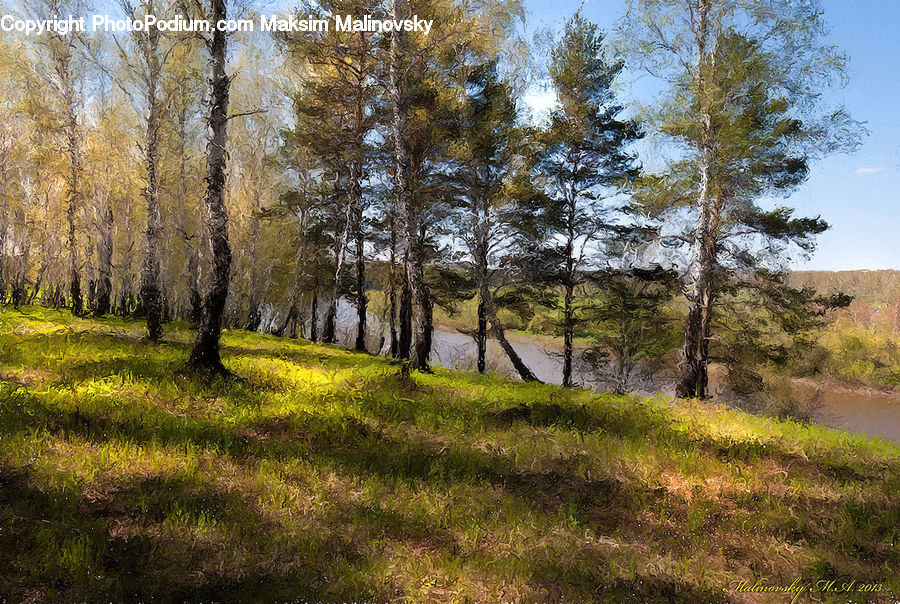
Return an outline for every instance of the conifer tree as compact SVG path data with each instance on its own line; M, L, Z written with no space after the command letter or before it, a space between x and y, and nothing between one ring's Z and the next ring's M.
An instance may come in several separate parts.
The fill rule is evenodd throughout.
M522 379L531 381L537 379L507 340L494 301L494 291L504 285L503 278L508 269L506 259L512 252L512 228L518 209L511 194L510 185L519 157L522 133L518 125L515 99L510 85L501 79L496 60L473 67L466 81L467 94L463 106L457 115L458 143L455 147L455 160L461 165L455 171L459 193L465 202L461 218L478 297L477 322L475 337L477 349L476 366L480 373L485 373L488 329L498 341Z
M367 203L366 176L372 162L372 151L369 135L375 125L373 106L375 100L376 71L375 53L380 41L377 34L366 32L323 32L316 34L282 35L281 40L292 60L300 65L303 80L294 98L295 125L289 136L289 145L304 146L319 160L323 178L332 182L333 204L338 208L333 239L334 274L325 312L322 337L325 342L335 342L337 302L343 293L343 269L352 244L355 258L354 285L358 321L354 346L359 350L365 350L366 315L365 227L364 214ZM361 14L368 11L368 4L357 0L329 0L317 8L333 14Z
M537 174L542 178L544 194L533 198L531 212L525 212L524 223L532 230L535 246L530 257L536 264L535 273L545 284L562 289L562 330L564 338L563 386L572 386L573 342L577 319L577 289L584 281L587 270L622 241L628 230L621 222L622 213L628 209L614 197L626 190L639 171L635 158L627 146L641 136L636 122L621 117L624 108L617 102L613 85L625 65L620 61L608 63L603 56L603 36L596 26L577 13L566 26L559 44L551 51L550 77L560 106L551 113L548 126L536 135L537 151L534 161Z

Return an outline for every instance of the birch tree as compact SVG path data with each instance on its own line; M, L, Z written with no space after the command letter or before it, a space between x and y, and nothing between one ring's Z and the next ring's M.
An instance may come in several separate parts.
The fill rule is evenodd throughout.
M73 314L80 315L84 309L84 300L81 277L82 261L77 235L81 229L78 218L83 202L82 180L83 174L82 124L83 104L82 94L84 62L80 50L80 41L74 32L63 34L51 30L38 38L36 46L39 54L46 65L32 66L36 77L44 81L49 97L38 102L49 112L49 116L58 132L62 135L66 164L64 179L65 183L67 270L69 301ZM83 10L81 3L66 3L61 0L34 0L25 4L25 11L36 18L45 20L48 15L79 15Z
M781 0L630 0L621 29L623 44L639 67L660 78L666 89L646 116L656 132L673 141L680 151L665 171L644 182L644 197L657 211L688 208L693 227L673 237L691 248L683 282L688 308L676 394L683 397L708 395L709 346L716 291L728 275L736 275L742 267L752 272L758 262L741 262L752 258L753 241L769 240L811 249L813 236L827 226L817 219L795 219L787 206L765 211L753 202L770 193L787 195L806 178L808 162L825 152L851 148L860 130L841 108L825 106L820 90L843 81L846 58L828 39L828 30L818 0ZM766 245L755 249L767 256Z
M229 92L231 80L227 72L227 55L228 41L226 32L214 26L213 31L203 38L208 52L209 70L209 83L207 121L209 135L206 158L206 175L205 218L212 269L206 282L202 298L197 337L188 363L193 369L220 373L227 372L221 361L219 346L225 306L228 294L232 255L228 235L228 215L225 199L228 112ZM226 0L211 0L206 14L213 24L227 19Z

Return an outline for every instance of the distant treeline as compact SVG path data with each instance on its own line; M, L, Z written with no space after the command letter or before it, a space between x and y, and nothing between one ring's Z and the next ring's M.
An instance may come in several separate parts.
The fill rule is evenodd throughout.
M900 300L900 271L894 270L846 270L844 271L794 271L789 274L788 283L798 287L808 287L827 294L842 293L850 296L859 301L869 303L885 303Z

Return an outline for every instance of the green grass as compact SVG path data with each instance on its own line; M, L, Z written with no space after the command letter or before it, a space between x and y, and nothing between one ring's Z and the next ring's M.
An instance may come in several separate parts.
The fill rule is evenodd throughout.
M12 601L338 601L449 602L788 601L729 590L732 581L762 579L773 585L831 579L883 584L881 592L843 595L834 601L890 601L889 591L900 594L898 538L900 534L900 447L819 427L771 420L708 404L611 396L514 382L497 377L439 371L401 384L397 367L382 359L298 341L233 331L224 334L223 358L237 378L208 381L179 374L192 336L184 326L169 326L163 344L142 342L143 325L111 319L89 321L42 309L0 312L0 595Z

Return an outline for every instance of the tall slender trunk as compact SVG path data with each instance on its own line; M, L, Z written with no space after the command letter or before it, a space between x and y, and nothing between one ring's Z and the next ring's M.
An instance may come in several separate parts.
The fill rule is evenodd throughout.
M113 217L108 188L100 211L98 253L98 276L96 292L96 302L94 313L98 317L109 313L111 306L112 282L113 234L114 215Z
M398 358L403 359L409 359L411 350L412 340L412 307L411 296L407 278L407 262L404 256L403 269L403 278L401 282L401 288L399 314L399 320L400 324L398 346Z
M6 255L7 241L9 230L10 213L8 195L6 161L6 156L0 159L0 305L5 304L7 287L6 276L7 270Z
M20 244L22 250L21 263L18 267L17 273L13 281L11 300L15 308L19 308L28 299L29 295L27 289L28 284L27 273L29 269L32 243L33 237L36 227L32 225L29 229L26 230ZM24 226L26 219L23 211L21 218L18 222Z
M158 53L159 31L152 27L147 33L145 56L148 69L146 90L148 106L145 139L145 158L147 173L147 184L145 190L148 218L143 242L144 254L141 273L140 292L146 316L148 336L151 341L159 341L163 335L160 281L160 243L162 223L159 201L159 153L158 144L160 103L157 98L159 77L161 67Z
M78 143L77 102L75 87L71 70L71 56L68 51L64 51L57 59L57 68L61 79L66 112L66 129L67 152L69 162L66 186L67 214L68 227L67 244L69 255L69 290L72 314L79 315L83 313L83 299L79 271L80 266L77 246L76 225L76 218L79 201L79 187L80 157Z
M310 335L310 339L313 343L318 341L318 330L317 326L318 316L318 275L317 275L314 282L311 303Z
M304 245L302 234L305 227L305 214L301 218L301 236L296 253L294 271L294 278L290 296L288 313L282 325L274 330L272 334L280 336L290 327L294 321L299 321L298 316L301 293L301 285L304 274L304 268L307 261L306 254L306 248ZM302 333L302 323L300 329Z
M396 229L392 211L390 219L390 240L389 273L389 307L390 317L389 321L390 335L390 357L397 358L399 354L399 345L397 329L396 270Z
M711 230L711 173L714 161L713 150L714 136L712 118L704 100L704 69L708 60L707 47L709 0L702 0L699 5L696 30L697 57L695 79L696 94L700 98L704 133L700 145L700 190L697 201L697 220L694 235L692 260L687 275L688 281L685 294L689 305L686 320L682 357L679 367L679 379L676 385L676 396L684 398L693 397L703 398L707 396L708 375L708 336L712 297L712 283L715 264L715 245Z
M351 216L351 204L348 203L345 215L344 225L335 250L335 268L331 296L325 313L322 338L323 343L334 343L336 340L336 317L337 305L340 295L341 275L346 254L346 250L349 236Z
M226 153L229 87L230 81L226 73L226 33L215 27L209 47L210 59L210 87L208 124L210 132L210 139L207 149L207 174L206 217L210 251L213 267L203 299L197 339L189 361L191 366L216 371L225 371L221 361L219 347L224 307L227 299L232 256L228 239L228 217L224 199L226 174ZM226 19L226 0L212 0L213 23Z
M179 109L177 127L179 150L179 171L178 188L179 210L177 217L177 229L181 235L187 259L187 273L186 277L188 286L187 313L188 320L196 326L199 322L201 313L202 299L200 294L199 263L199 245L193 245L192 240L200 237L199 233L191 234L187 232L187 197L188 193L187 180L187 130L188 108L186 103ZM185 94L183 88L181 93Z
M259 275L256 269L256 247L260 229L260 221L259 214L261 205L260 200L260 184L257 180L255 184L254 197L254 203L251 213L251 220L249 236L250 246L248 257L248 287L249 293L248 318L245 327L251 331L256 331L261 322L259 283Z
M490 287L490 279L488 253L489 253L490 211L486 201L482 202L476 201L473 205L472 227L475 244L474 254L476 263L476 276L479 288L477 347L477 365L479 373L484 373L486 369L486 355L488 326L490 322L490 332L496 339L523 381L539 381L507 340L503 327L497 316ZM473 191L472 197L476 199L481 196Z
M501 323L497 316L496 310L493 304L491 293L486 281L481 285L481 298L485 304L485 311L487 318L490 322L490 331L510 360L522 380L540 382L531 370L524 363L521 358L508 341Z
M357 331L354 348L359 351L366 352L367 303L365 277L365 253L364 246L365 240L363 218L363 191L362 187L365 126L366 96L364 85L368 51L365 32L358 32L358 74L356 82L355 111L355 144L357 156L351 164L351 185L350 190L352 203L356 262L356 287Z
M477 371L483 375L486 370L487 325L487 319L485 299L483 294L480 294L477 312L477 332L476 336L477 354Z
M419 218L412 189L411 159L406 141L406 101L403 93L399 63L401 53L400 32L394 30L391 35L389 77L389 95L392 107L392 119L391 126L394 151L394 164L397 197L403 216L403 235L406 258L406 279L414 313L414 345L415 353L411 363L414 368L424 371L429 371L429 353L430 341L428 293L424 281L424 272L418 239L420 231L419 226ZM400 19L398 0L392 0L391 15L394 20ZM401 358L410 358L403 355L403 346L401 346Z
M295 340L302 329L302 325L300 325L299 316L299 311L297 303L293 302L286 318L285 328L287 331L289 339L290 338ZM284 332L283 328L282 332Z
M574 183L569 189L567 218L566 263L564 279L564 322L563 326L564 336L564 357L562 385L568 387L572 386L572 373L574 326L574 314L573 303L576 265L574 257L576 206ZM574 173L578 172L578 165L576 161Z
M474 254L476 265L476 276L479 287L479 296L477 314L477 332L476 336L477 356L477 369L479 373L485 373L486 367L487 332L487 306L490 295L488 278L489 274L488 262L486 212L482 213L477 195L473 193L472 220L473 235L475 244Z
M431 319L432 309L429 295L424 280L424 271L417 234L419 230L418 225L418 214L410 200L407 209L406 221L407 227L407 244L409 248L409 260L407 266L407 279L412 304L414 329L414 350L413 367L421 371L429 371L429 359L431 343Z
M361 186L357 181L353 188L358 191L358 196L354 192L353 216L355 247L356 288L357 326L357 332L354 346L356 350L366 352L367 297L366 293L364 235L362 205L360 199L362 195ZM355 170L357 174L356 181L361 177L361 167L357 165Z
M422 271L420 281L422 285L423 299L418 303L416 321L416 368L425 371L429 370L428 364L431 352L433 340L433 315L434 307L430 292L424 280L424 267L419 264ZM418 250L424 249L427 234L425 224L419 224ZM418 312L421 312L422 321L420 324Z
M426 288L426 293L422 308L423 323L420 326L417 321L417 329L421 330L417 336L416 342L417 346L416 351L417 362L416 367L421 370L429 370L428 361L430 358L433 340L433 317L434 305ZM419 337L421 337L421 345L420 342Z
M562 385L567 387L572 386L573 334L573 327L574 323L572 303L573 301L573 288L570 282L565 285L564 308L564 361Z
M112 285L113 251L114 240L113 236L114 220L111 198L111 186L112 182L109 159L104 161L103 174L103 193L98 210L98 229L97 252L98 256L94 311L94 316L99 317L109 313L111 309ZM105 115L108 111L108 107L104 98L102 109Z
M96 307L97 273L94 264L95 243L96 235L91 232L85 241L85 247L84 262L82 271L87 285L87 293L85 303L85 313L94 311ZM83 204L82 221L88 231L87 227L96 225L96 217L93 211L96 204Z

